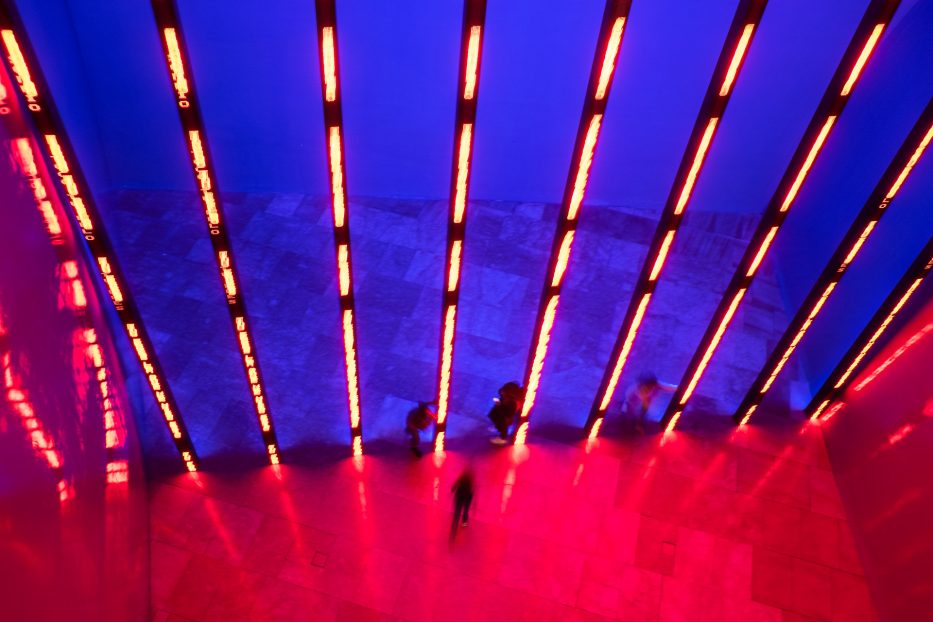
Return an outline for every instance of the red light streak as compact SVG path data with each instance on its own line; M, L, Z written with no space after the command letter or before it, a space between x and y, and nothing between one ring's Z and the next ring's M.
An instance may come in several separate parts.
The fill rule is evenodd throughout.
M848 96L852 89L873 50L886 25L882 23L876 25L868 39L851 71L849 76L841 91L841 96Z
M172 82L177 94L177 100L180 107L187 107L191 104L188 101L189 88L186 76L180 48L177 36L174 28L164 28L163 33L168 51L168 59Z
M11 30L5 29L0 32L7 54L8 59L21 91L26 99L29 110L38 111L41 107L37 100L39 96L37 86L33 80L27 63L18 42L15 33Z
M438 424L443 424L446 420L449 404L449 393L452 365L453 347L456 317L456 306L452 306L448 307L445 315L442 350L441 379L439 386L438 415Z
M71 172L58 139L56 135L45 135L45 139L50 151L53 163L68 197L76 218L85 235L92 235L95 227L93 222Z
M614 21L600 71L595 96L595 100L601 100L605 98L610 81L614 73L617 58L621 43L625 22L625 17L619 17Z
M479 59L480 43L482 31L482 26L472 26L470 30L464 86L463 99L468 100L472 100L475 95Z
M566 232L561 244L551 283L552 288L560 285L568 264L573 242L575 231L571 230Z
M727 327L731 321L747 289L742 288L736 293L727 311L723 317L716 331L710 344L707 348L680 401L681 406L685 405L695 389L698 382L718 345ZM673 429L677 416L671 422L668 427L669 431Z
M658 254L649 276L649 281L656 281L667 258L668 253L677 230L669 230L665 236Z
M827 137L837 118L835 115L830 115L824 123L805 160L798 173L781 206L780 211L784 212L788 210L795 199L800 189Z
M534 403L550 339L550 334L555 318L556 310L559 300L559 295L554 295L548 302L543 318L541 332L537 343L522 410L521 417L526 418ZM516 435L516 445L520 444Z
M891 200L897 193L911 171L933 138L933 126L931 126L925 135L920 144L898 176L891 188L886 195L886 199Z
M36 163L35 155L28 138L17 138L13 140L14 152L21 169L26 177L31 188L38 208L49 233L53 238L53 244L58 243L57 237L61 235L62 231L60 222L51 202L48 198L48 194Z
M114 304L118 308L122 307L124 300L122 291L112 270L109 261L106 257L97 257L100 270Z
M460 268L461 264L462 240L456 240L451 244L450 259L450 268L448 276L447 292L453 292L458 289Z
M456 190L454 204L454 222L459 224L462 221L466 206L467 186L470 168L470 157L472 137L472 124L467 123L462 126L458 154L458 165L456 183Z
M333 202L333 215L335 228L342 228L345 223L345 215L346 211L345 202L345 195L343 178L342 150L341 146L340 127L334 126L328 129L331 179Z
M779 228L780 225L771 227L754 258L746 274L746 277L752 277L756 272L768 250Z
M853 391L860 391L873 381L908 350L929 333L933 331L933 323L929 323L911 337L890 356L859 383L853 387Z
M233 273L230 266L230 259L228 251L220 251L218 254L218 261L220 265L225 292L228 298L235 298L237 295L237 288Z
M682 213L686 206L695 184L700 169L705 159L706 155L719 121L719 117L712 117L709 121L705 130L682 190L674 210L674 214L678 215Z
M755 28L755 24L746 24L743 30L743 33L738 43L729 65L727 72L719 92L719 97L725 97L731 90L740 65L745 54L752 35Z
M350 279L349 262L348 247L345 243L338 246L338 275L340 296L345 296L349 295L350 289Z
M333 27L324 27L322 30L322 56L324 68L325 94L326 101L333 103L336 99L337 86L336 63L336 57L334 41L334 31Z
M634 341L635 336L642 322L648 304L653 293L645 293L640 302L633 321L632 326L627 334L623 347L614 367L613 372L599 408L600 411L605 411L608 407L612 397L615 391L623 368L629 354Z
M600 129L602 114L594 114L587 130L574 184L566 220L571 221L577 218L578 211L583 199L588 181L589 170L591 165Z
M865 241L872 231L877 223L877 221L873 220L868 223L863 231L842 263L839 269L845 269L855 257L861 248Z
M343 312L343 320L342 318L345 351L346 373L348 387L351 428L355 429L359 427L360 421L360 416L358 392L358 381L356 363L355 337L353 325L353 311L348 309Z

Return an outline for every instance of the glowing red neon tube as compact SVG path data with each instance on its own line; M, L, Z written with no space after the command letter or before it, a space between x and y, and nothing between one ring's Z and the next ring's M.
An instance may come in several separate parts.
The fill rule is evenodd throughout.
M486 4L486 0L467 0L464 5L457 103L455 117L455 136L452 168L444 283L445 287L442 295L441 338L439 353L437 392L438 409L434 437L434 452L444 451L451 391L455 335L461 280L460 276L465 242L465 223L472 158L471 157L477 106Z
M331 187L333 224L338 275L342 338L344 346L344 364L346 376L349 419L353 456L359 456L363 454L359 369L356 330L356 319L346 182L338 47L335 2L331 0L315 0L320 57L320 69L326 141Z
M4 5L0 5L0 40L3 46L4 61L16 80L19 91L26 103L26 107L40 137L36 140L52 163L76 221L91 253L119 318L125 329L174 443L188 471L197 471L198 459L183 421L180 417L174 397L167 383L151 342L128 288L84 177L55 109L54 104L33 52L16 20L12 18ZM40 204L48 228L53 227L48 205Z
M704 162L730 98L734 85L768 0L747 0L739 3L708 87L691 135L641 271L593 404L586 425L588 437L593 440L598 435L602 421L617 389L625 366L642 323L650 300L670 252Z
M900 0L872 0L844 54L776 190L773 195L705 332L662 419L667 431L673 430L711 360L745 293L753 281L792 205L846 104L859 75L875 47L880 34L898 6Z
M251 397L267 458L272 466L280 463L281 455L273 426L264 384L256 352L255 341L251 334L245 302L237 273L234 256L217 190L216 179L208 149L205 131L185 43L174 0L152 0L152 6L173 88L178 112L183 131L196 184L199 190L215 261L226 299Z
M817 280L747 393L735 414L736 421L741 425L747 423L773 384L854 259L918 161L933 139L933 100L931 100L894 157L879 182L825 266Z
M526 441L530 415L535 402L547 354L563 283L570 261L575 231L586 189L611 85L631 4L630 0L616 1L611 0L606 3L576 139L574 151L561 205L561 211L554 237L527 362L524 383L525 396L514 436L514 444L523 445Z

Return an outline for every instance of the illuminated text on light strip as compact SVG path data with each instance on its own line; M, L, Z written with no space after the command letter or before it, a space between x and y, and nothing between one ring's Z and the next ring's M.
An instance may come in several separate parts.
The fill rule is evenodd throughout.
M458 285L461 262L462 242L459 240L454 240L451 246L451 250L450 265L448 277L447 291L452 292L456 290Z
M339 126L333 126L329 128L329 147L332 191L333 199L333 210L334 226L337 228L343 228L345 220L345 199L343 178L342 157L340 130Z
M338 273L340 296L343 297L348 295L350 290L350 282L349 259L348 248L346 244L340 244L338 247Z
M680 404L684 405L692 394L702 374L709 362L736 310L746 291L744 288L738 291L734 297L727 311L721 321L694 374L690 381L686 390L683 396L680 400Z
M801 340L824 305L829 296L836 287L837 282L831 282L827 286L818 301L813 307L792 341L783 353L781 358L760 391L761 394L765 394L770 388Z
M879 375L919 341L928 333L933 331L933 323L929 323L923 328L912 336L880 365L876 368L863 380L853 387L855 391L860 391L875 379Z
M217 207L216 200L212 186L210 174L207 167L206 154L199 130L189 130L188 134L191 150L192 160L199 186L207 220L212 227L217 227L220 223L220 213Z
M138 328L132 323L127 323L125 327L130 338L136 354L142 365L143 369L152 388L164 418L171 431L173 438L178 439L182 438L180 427L163 391L154 367L149 358L142 341L139 336ZM184 458L189 464L189 470L194 470L192 459L189 452L183 452L188 453L188 457Z
M218 255L224 287L226 294L229 298L235 298L237 295L237 289L236 284L230 264L230 259L228 251L220 251Z
M462 220L466 205L467 182L470 168L470 160L472 129L472 124L463 124L460 139L458 151L458 164L454 205L454 222L459 224Z
M588 440L593 440L597 438L602 424L604 420L602 417L594 422L592 427L588 436Z
M180 107L188 107L189 104L187 100L189 92L189 87L186 75L185 69L177 36L174 28L165 28L163 32L168 52L167 54L172 81L176 92Z
M353 439L352 444L352 456L362 456L363 453L362 448L362 438L358 436Z
M600 71L595 97L596 100L601 100L605 98L609 83L615 69L615 65L621 42L625 21L625 17L619 17L614 21Z
M342 319L345 351L346 373L348 386L349 406L351 422L351 428L355 429L359 427L360 419L358 389L358 377L356 365L356 356L353 323L353 311L348 309L344 310Z
M830 403L830 400L824 400L816 409L811 417L811 420L814 420L818 418Z
M674 210L674 215L682 213L685 208L693 189L701 166L704 160L719 120L719 117L712 117L709 121L702 137L699 147L695 156Z
M472 100L475 94L479 53L479 48L482 29L481 26L472 26L470 30L470 36L468 45L467 60L465 75L464 92L463 96L465 100Z
M845 96L849 95L853 87L876 44L885 26L883 23L875 26L868 40L862 50L855 64L852 69L848 78L841 91L841 95Z
M726 96L730 91L735 79L738 69L747 49L750 39L756 24L746 24L741 37L732 58L719 93L720 98Z
M329 26L322 29L323 40L322 45L322 55L324 68L325 96L326 101L331 102L335 101L336 97L337 83L334 38L334 28Z
M794 200L815 159L823 145L828 134L837 118L836 116L829 116L822 127L808 154L784 200L780 209L781 212L787 211Z
M551 330L555 319L556 310L559 300L559 295L555 295L549 300L543 317L541 330L534 356L521 416L526 417L533 406L549 343Z
M841 388L870 350L881 335L887 328L900 310L924 279L920 278L915 281L905 293L862 349L834 386L837 389Z
M250 386L256 412L263 432L269 432L271 427L262 386L259 380L259 374L248 333L246 320L245 316L236 316L234 320L235 328Z
M592 117L586 134L574 183L567 216L567 220L575 220L584 196L588 180L588 176L600 128L602 115L598 113Z
M35 154L32 149L29 139L23 138L17 138L14 142L17 159L24 174L28 179L37 206L49 233L53 238L61 235L62 231L60 222L52 204L48 199L48 194L36 163Z
M38 90L36 85L31 76L28 65L20 48L14 32L5 28L0 34L3 40L11 67L19 84L21 91L26 99L31 110L38 110L39 106L37 102L38 94Z
M843 269L847 267L858 253L865 241L877 223L877 220L872 220L867 225L846 257L839 268Z
M779 228L779 226L773 226L769 231L755 256L751 265L746 274L747 278L753 276L759 267Z
M123 294L109 263L107 257L98 257L97 260L101 271L109 292L115 305L122 306L124 299Z
M449 402L449 396L451 373L456 314L456 306L451 305L447 308L444 321L444 326L441 367L441 379L439 388L438 411L438 416L437 420L438 424L443 424L446 419Z
M566 232L561 244L558 255L551 284L552 287L557 287L561 281L567 268L572 247L575 231L570 231Z
M889 200L894 197L921 156L933 138L933 126L931 126L918 147L912 155L910 159L903 169L887 194L885 198Z
M652 295L651 293L645 293L640 302L627 335L606 390L602 399L599 410L604 411L608 408L618 383L623 368L632 347L634 340L636 334L644 317L645 311Z
M76 218L85 235L91 234L94 230L94 225L83 199L80 195L77 185L72 175L60 143L55 135L45 135L46 142L49 147L54 165L68 197Z

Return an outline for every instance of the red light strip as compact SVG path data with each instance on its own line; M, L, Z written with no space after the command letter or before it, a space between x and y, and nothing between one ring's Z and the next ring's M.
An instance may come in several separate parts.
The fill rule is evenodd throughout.
M898 6L900 0L872 0L844 54L812 118L808 127L763 215L758 227L748 244L745 252L686 370L662 419L662 423L669 431L675 427L690 397L694 392L737 309L742 297L752 283L788 213L847 102L852 89L877 42L878 37Z
M233 252L217 190L216 177L206 142L206 136L195 85L191 72L191 65L174 0L152 0L152 6L173 88L179 117L187 144L195 182L199 190L215 261L239 348L241 360L249 388L255 416L259 425L265 452L271 465L280 464L281 455L270 414L263 380L255 350L255 340L251 334L246 307L238 277Z
M857 255L914 167L933 138L933 100L931 100L893 158L880 180L824 268L744 398L735 414L736 421L742 426L747 423L781 372L850 265Z
M486 0L468 0L464 3L458 83L458 96L455 115L455 134L448 219L445 267L446 287L442 295L441 338L439 353L437 388L438 413L435 427L433 448L435 452L444 452L450 402L457 315L465 239L465 219L468 199L473 135L476 114L486 6Z
M562 286L570 260L577 222L588 182L589 175L613 77L631 4L630 0L608 0L604 12L575 143L573 158L565 187L561 211L553 241L527 363L524 384L525 395L513 442L517 447L526 443L530 414L535 403L554 324Z
M26 107L41 139L39 143L53 165L78 225L110 294L110 298L125 329L176 447L188 471L197 471L198 459L185 426L178 412L174 397L164 378L164 374L158 361L154 356L154 349L124 279L108 236L103 227L85 180L59 120L33 52L4 5L0 5L0 33L4 49L4 58L11 73L16 76L20 92L27 103ZM42 204L40 209L49 228L48 208ZM21 134L27 133L25 118L20 117Z
M621 376L644 318L655 287L662 273L709 150L719 126L754 34L767 4L767 0L743 0L738 6L725 40L673 184L669 192L661 218L658 224L621 326L586 423L587 437L595 440L601 427L601 423L618 387Z
M346 180L341 103L341 96L335 0L315 0L320 58L320 70L324 117L326 145L331 185L333 225L337 268L346 379L352 455L359 456L363 455L361 416L359 369L356 330L356 320Z
M847 387L850 380L886 330L933 269L933 237L931 237L923 249L886 298L874 315L821 387L815 394L806 410L813 421L825 421L841 408L842 404L841 398ZM863 388L904 352L899 349L894 355L884 362L858 386L856 390ZM913 336L917 340L910 340L903 346L905 350L927 333L929 326Z
M913 335L901 346L881 364L877 367L859 383L853 387L853 391L860 391L873 381L898 359L918 342L925 337L928 333L933 332L933 323L929 323Z

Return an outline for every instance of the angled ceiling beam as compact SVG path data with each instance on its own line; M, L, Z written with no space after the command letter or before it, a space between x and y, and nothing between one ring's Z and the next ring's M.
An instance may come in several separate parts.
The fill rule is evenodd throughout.
M350 246L349 207L347 198L340 80L335 0L315 0L320 62L320 70L326 142L331 184L333 226L338 273L339 298L344 349L352 452L355 457L363 454L361 420L355 303Z
M880 37L899 4L899 0L872 0L854 34L781 180L752 236L732 278L662 418L662 424L668 432L674 429L763 261L777 233L785 219L826 140L849 99L851 93Z
M198 459L173 395L121 268L100 214L56 107L36 56L19 19L7 1L0 4L0 28L5 62L16 79L19 90L41 139L36 140L55 169L79 229L86 242L112 303L133 347L133 351L140 365L177 449L188 471L195 472L198 467Z
M189 55L174 0L151 0L152 7L175 98L177 108L195 182L199 191L220 283L224 292L252 402L269 464L279 464L281 455L269 410L265 389L256 351L256 343L250 331L248 316L221 200L217 189L216 176L208 144Z
M809 403L805 410L813 421L830 419L843 405L842 396L864 360L904 306L933 269L933 238L932 236L862 331ZM926 333L922 332L914 338L920 339Z
M486 0L465 0L457 88L453 159L450 186L444 285L442 301L442 324L437 387L438 412L434 437L434 451L443 451L450 397L456 323L461 281L460 276L465 244L465 230L472 156L472 147L477 107L486 7Z
M931 100L892 160L867 201L850 226L779 341L741 403L735 415L736 422L742 425L747 423L776 379L852 262L904 183L933 138L933 100Z
M620 378L681 223L706 157L729 101L733 88L766 6L768 0L742 0L738 5L677 172L636 284L586 424L586 432L591 440L598 435L603 419L618 386Z
M607 0L601 24L567 180L563 196L559 218L552 245L524 377L525 397L514 436L514 444L523 445L526 440L530 414L534 404L547 353L566 270L569 264L574 237L601 126L632 0Z

